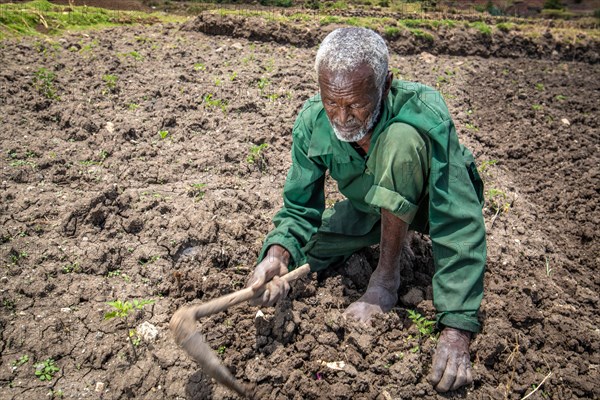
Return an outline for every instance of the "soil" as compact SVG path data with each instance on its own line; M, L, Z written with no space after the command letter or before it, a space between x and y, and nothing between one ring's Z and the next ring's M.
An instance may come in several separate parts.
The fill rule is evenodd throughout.
M316 48L205 34L173 25L156 25L68 34L53 40L34 38L3 42L0 57L1 184L0 219L0 327L0 399L78 398L231 399L237 396L208 379L173 341L168 329L168 320L184 304L199 303L242 288L281 201L281 191L290 162L291 126L302 103L317 91L312 66ZM379 399L438 398L521 399L551 374L531 399L599 399L598 239L600 174L598 101L600 68L597 64L557 60L393 53L390 63L399 77L440 88L453 114L462 141L475 152L488 188L499 190L500 213L489 200L485 210L489 255L481 315L484 326L470 346L476 381L469 387L441 396L427 382L435 342L420 335L408 317L408 308L432 319L431 282L433 267L428 237L413 236L414 268L404 270L398 305L366 327L340 319L341 312L363 292L379 255L377 246L357 253L344 265L295 284L289 298L273 309L240 305L202 321L200 330L240 382L257 386L264 399ZM113 300L152 299L156 301L123 321L103 319ZM127 327L140 327L145 321L157 327L158 338L141 337L133 355ZM49 382L36 378L34 364L52 357L60 369ZM38 72L42 66L56 75L51 87L59 98L44 96ZM328 205L340 197L328 179ZM262 144L269 145L250 163L251 150ZM15 361L26 354L30 358L24 364Z

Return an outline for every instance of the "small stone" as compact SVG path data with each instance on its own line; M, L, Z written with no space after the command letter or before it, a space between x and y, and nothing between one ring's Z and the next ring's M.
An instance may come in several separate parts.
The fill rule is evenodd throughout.
M61 308L60 311L66 313L70 313L72 311L71 308L67 307L63 308Z
M107 122L105 126L106 130L110 133L114 133L114 124L111 122Z
M97 382L95 386L95 392L100 393L104 391L105 387L105 383L101 382Z
M238 50L242 50L243 49L243 45L241 43L237 42L233 44L230 46Z
M264 318L264 313L259 309L256 314L255 316L255 320L257 318Z
M562 118L561 121L564 125L569 126L570 126L570 121L566 118Z
M420 55L420 56L423 60L425 63L429 64L433 63L436 59L436 57L435 56L431 54L426 52L422 52Z
M516 229L517 233L522 235L523 234L525 233L525 228L522 226L518 226Z
M222 52L224 50L223 47L220 47L216 49L215 52L218 53Z
M155 342L159 334L158 328L146 321L139 325L136 329L137 333L141 336L144 341L150 343Z

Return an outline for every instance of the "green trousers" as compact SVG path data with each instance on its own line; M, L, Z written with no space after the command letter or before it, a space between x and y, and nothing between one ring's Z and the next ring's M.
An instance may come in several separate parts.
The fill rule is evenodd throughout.
M348 200L344 200L335 204L333 208L326 209L323 214L321 227L312 237L303 249L312 271L319 271L344 262L355 252L366 247L379 243L381 236L381 224L379 215L369 214L356 210Z

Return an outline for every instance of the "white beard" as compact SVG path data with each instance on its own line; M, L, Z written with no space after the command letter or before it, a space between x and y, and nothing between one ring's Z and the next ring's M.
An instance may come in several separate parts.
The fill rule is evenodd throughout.
M378 105L372 115L367 122L366 126L361 127L358 131L348 133L339 131L335 126L335 124L331 123L332 128L336 136L340 141L349 142L357 142L364 138L367 134L376 124L380 114L381 108L381 94L377 103Z

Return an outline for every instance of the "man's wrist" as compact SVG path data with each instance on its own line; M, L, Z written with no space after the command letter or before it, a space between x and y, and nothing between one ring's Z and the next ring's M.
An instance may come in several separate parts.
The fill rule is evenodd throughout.
M285 266L289 265L290 255L290 253L283 247L279 245L275 244L271 246L270 246L267 251L266 257L270 259L279 259Z

